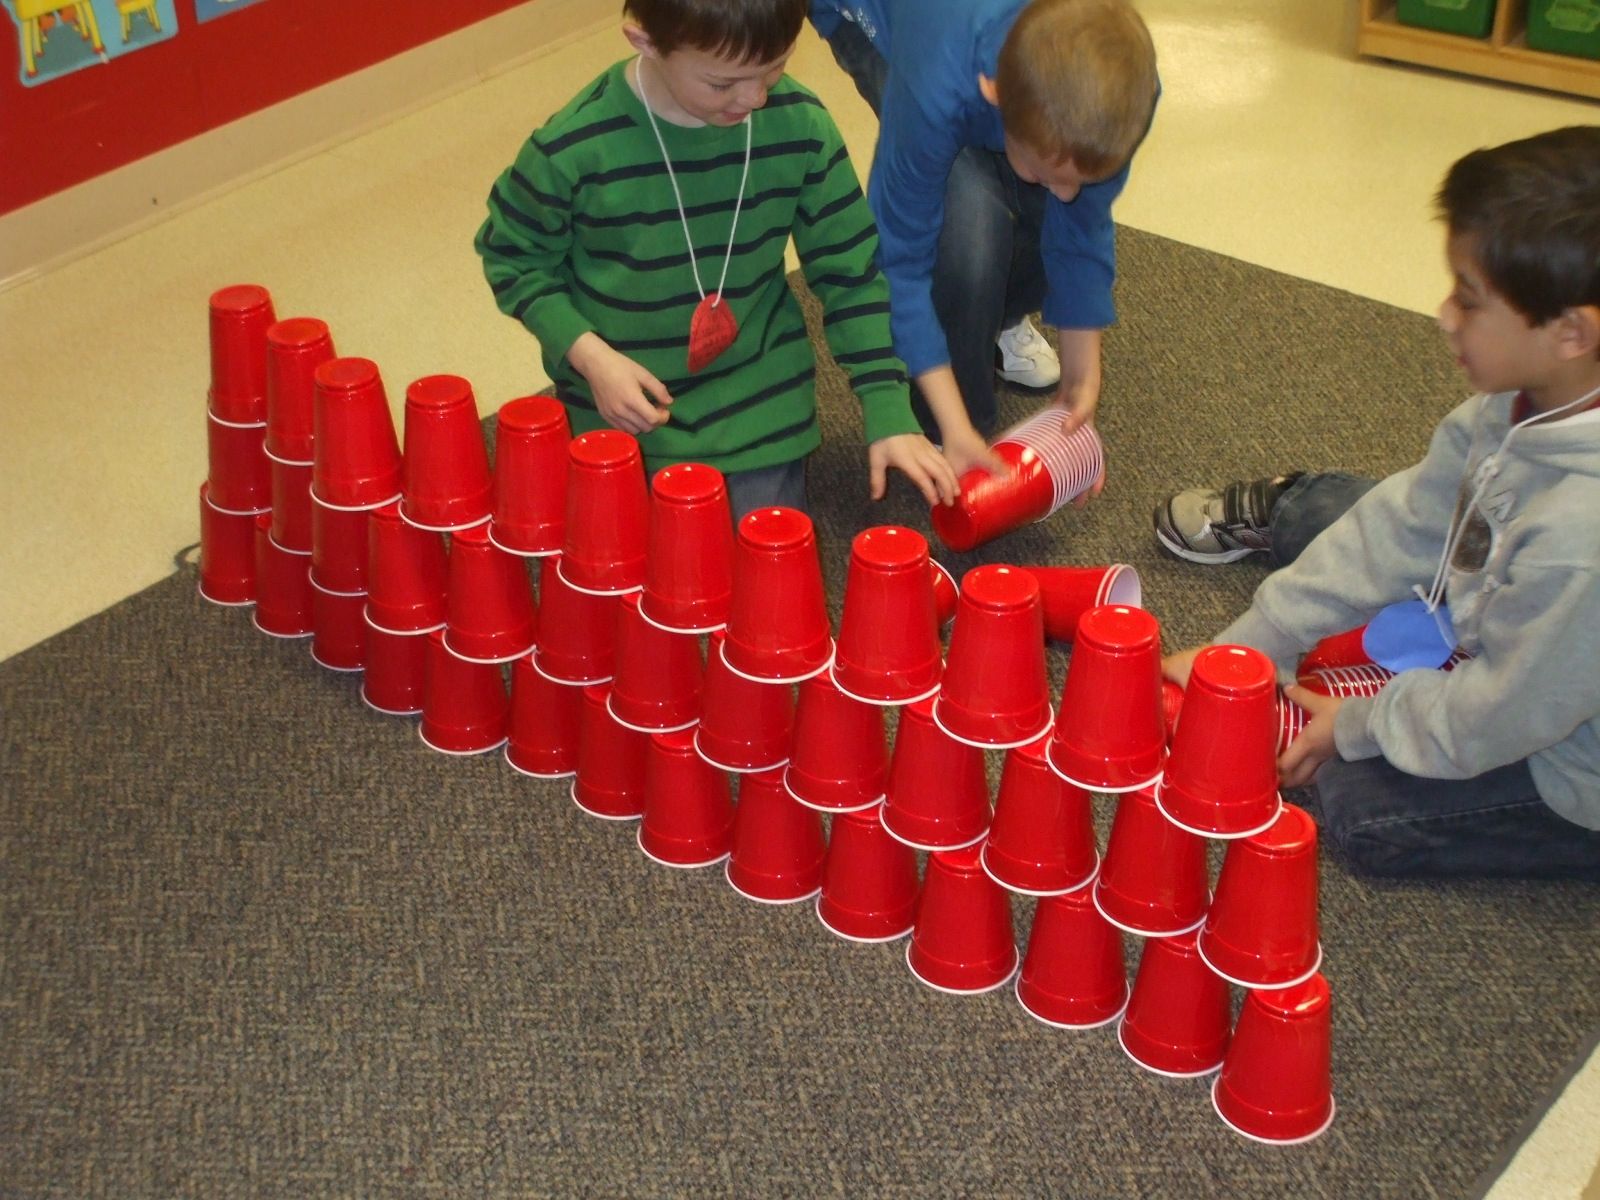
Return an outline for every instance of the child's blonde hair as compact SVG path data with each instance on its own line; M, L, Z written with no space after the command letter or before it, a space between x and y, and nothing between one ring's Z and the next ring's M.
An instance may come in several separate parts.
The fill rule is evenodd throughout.
M1156 97L1157 79L1154 48L1145 22L1126 0L1032 0L1019 15L1002 46L996 76L999 108L1006 133L1050 161L1071 161L1086 177L1104 177L1117 171L1131 156L1149 125Z

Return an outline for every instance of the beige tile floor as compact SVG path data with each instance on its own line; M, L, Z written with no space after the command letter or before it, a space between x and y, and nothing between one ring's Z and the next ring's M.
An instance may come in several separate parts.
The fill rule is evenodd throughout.
M625 50L609 3L598 3L596 31L374 131L247 184L132 237L0 293L0 361L6 362L0 425L0 658L15 653L165 576L176 550L197 540L196 488L204 476L205 295L225 282L258 281L273 289L279 315L317 315L330 322L340 351L377 359L396 399L405 380L444 370L471 378L484 411L541 383L534 346L493 308L469 245L488 185L533 126ZM1560 125L1595 122L1600 109L1587 102L1354 58L1355 0L1141 0L1159 50L1166 96L1117 215L1126 224L1410 309L1431 313L1446 283L1429 200L1443 170L1463 151ZM1590 1064L1493 1191L1495 1199L1579 1197L1594 1171L1600 1122L1600 1069ZM831 105L863 170L871 155L873 119L821 44L807 33L792 68Z

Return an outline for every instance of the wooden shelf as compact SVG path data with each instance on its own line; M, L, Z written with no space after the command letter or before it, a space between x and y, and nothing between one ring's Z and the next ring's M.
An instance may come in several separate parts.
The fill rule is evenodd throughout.
M1356 50L1360 54L1591 98L1600 99L1600 60L1530 50L1525 43L1526 0L1499 0L1490 37L1479 39L1401 24L1396 17L1394 0L1362 0Z

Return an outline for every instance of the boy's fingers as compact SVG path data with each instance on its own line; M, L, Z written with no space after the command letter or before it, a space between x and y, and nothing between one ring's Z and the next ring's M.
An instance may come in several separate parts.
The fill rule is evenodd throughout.
M886 469L883 463L874 458L870 461L870 495L873 500L881 500L886 490Z

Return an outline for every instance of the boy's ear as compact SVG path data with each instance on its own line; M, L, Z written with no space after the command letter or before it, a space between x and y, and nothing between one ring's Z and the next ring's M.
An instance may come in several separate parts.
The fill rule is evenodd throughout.
M646 57L657 58L659 54L652 40L642 27L635 22L625 21L622 28L626 39L636 52Z
M978 84L980 92L986 101L992 106L999 107L999 93L996 80L981 73L978 76Z
M1600 305L1581 305L1565 309L1558 318L1558 351L1563 359L1594 358L1600 354Z

